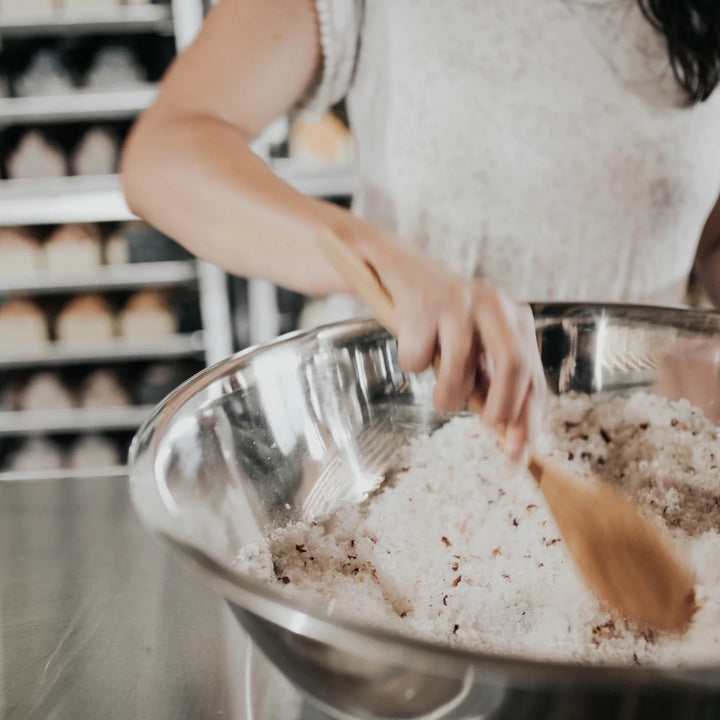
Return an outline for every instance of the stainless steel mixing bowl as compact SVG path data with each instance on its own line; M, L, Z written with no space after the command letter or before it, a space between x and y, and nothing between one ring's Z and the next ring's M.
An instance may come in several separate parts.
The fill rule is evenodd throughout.
M286 337L228 359L194 377L161 403L135 438L131 451L132 497L140 515L150 531L198 569L202 578L225 596L239 622L276 666L321 708L339 718L615 718L720 718L720 665L703 668L597 668L470 653L409 639L325 615L320 608L287 602L272 586L259 584L236 570L233 562L241 546L286 523L327 513L342 503L358 501L381 481L396 448L412 437L447 420L431 410L431 377L406 377L399 368L393 340L371 320L344 323ZM620 393L653 386L660 368L668 368L675 397L700 382L710 412L714 408L720 340L720 315L708 312L613 305L535 305L538 338L550 388L556 392Z

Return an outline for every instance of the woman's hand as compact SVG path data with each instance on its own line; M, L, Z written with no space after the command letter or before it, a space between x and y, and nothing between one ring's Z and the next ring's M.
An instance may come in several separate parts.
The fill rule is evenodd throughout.
M294 0L264 0L260 3L223 0L211 10L197 39L175 62L164 78L158 98L134 127L123 154L124 192L133 211L201 257L244 277L260 277L310 296L346 290L342 280L315 243L319 230L330 227L378 272L395 303L400 325L399 349L402 364L408 371L422 371L432 363L435 352L441 353L435 404L444 410L462 408L476 382L485 382L488 389L484 418L489 424L507 426L507 451L516 458L537 433L545 388L530 313L481 282L469 281L444 269L442 265L335 205L303 196L275 175L252 151L249 144L271 120L288 112L313 87L322 58L317 18L313 3Z
M487 392L482 420L490 426L506 428L505 445L508 455L514 460L520 460L534 441L539 428L546 391L546 383L537 345L533 315L528 306L514 303L502 292L479 280L469 280L450 271L441 263L422 252L386 237L381 244L370 244L365 257L393 299L398 327L398 354L403 369L409 372L423 372L439 357L434 403L440 411L462 410L476 386Z

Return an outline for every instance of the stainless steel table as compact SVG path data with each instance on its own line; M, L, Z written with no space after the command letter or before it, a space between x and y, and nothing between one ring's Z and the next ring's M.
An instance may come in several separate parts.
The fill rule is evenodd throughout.
M0 482L0 717L15 720L330 720L308 704L250 643L222 599L152 539L139 522L130 503L126 477ZM701 720L717 719L717 704L697 702L656 712L656 716ZM536 718L537 698L512 698L498 719ZM548 705L543 716L564 720L582 718L571 700ZM632 708L624 706L606 714L607 719L630 717Z
M208 589L150 538L135 516L129 500L127 479L114 477L0 483L0 716L14 720L175 719L238 718L244 720L313 720L325 717L304 704L295 692L251 646L220 597Z

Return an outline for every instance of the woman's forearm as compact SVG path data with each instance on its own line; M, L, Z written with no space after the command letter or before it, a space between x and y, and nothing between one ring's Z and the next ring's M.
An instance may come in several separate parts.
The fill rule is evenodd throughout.
M377 233L342 208L304 196L282 180L250 149L248 140L237 128L211 117L170 112L157 107L148 111L136 125L126 146L123 159L123 183L128 203L134 212L202 258L215 263L236 274L248 277L263 277L285 287L310 295L345 290L344 283L316 247L315 238L319 227L329 226L363 255L369 254L360 245L381 242Z

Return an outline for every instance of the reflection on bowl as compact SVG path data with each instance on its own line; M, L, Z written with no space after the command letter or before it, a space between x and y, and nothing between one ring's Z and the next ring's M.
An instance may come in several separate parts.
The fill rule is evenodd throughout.
M397 447L444 421L431 409L431 377L406 377L398 367L394 341L372 321L344 323L293 335L235 356L192 378L162 403L135 438L131 452L132 495L138 512L151 531L197 567L205 581L224 594L238 620L269 659L325 712L342 718L646 718L720 716L720 666L705 668L597 668L470 653L403 637L325 615L316 609L287 601L280 593L241 574L233 563L240 547L289 522L326 513L342 504L361 500L382 478ZM553 304L535 307L538 338L550 388L557 393L577 391L603 396L654 386L668 354L702 340L703 361L716 356L707 348L720 346L720 316L711 312L614 305ZM675 397L684 390L682 363L674 363L670 392Z

